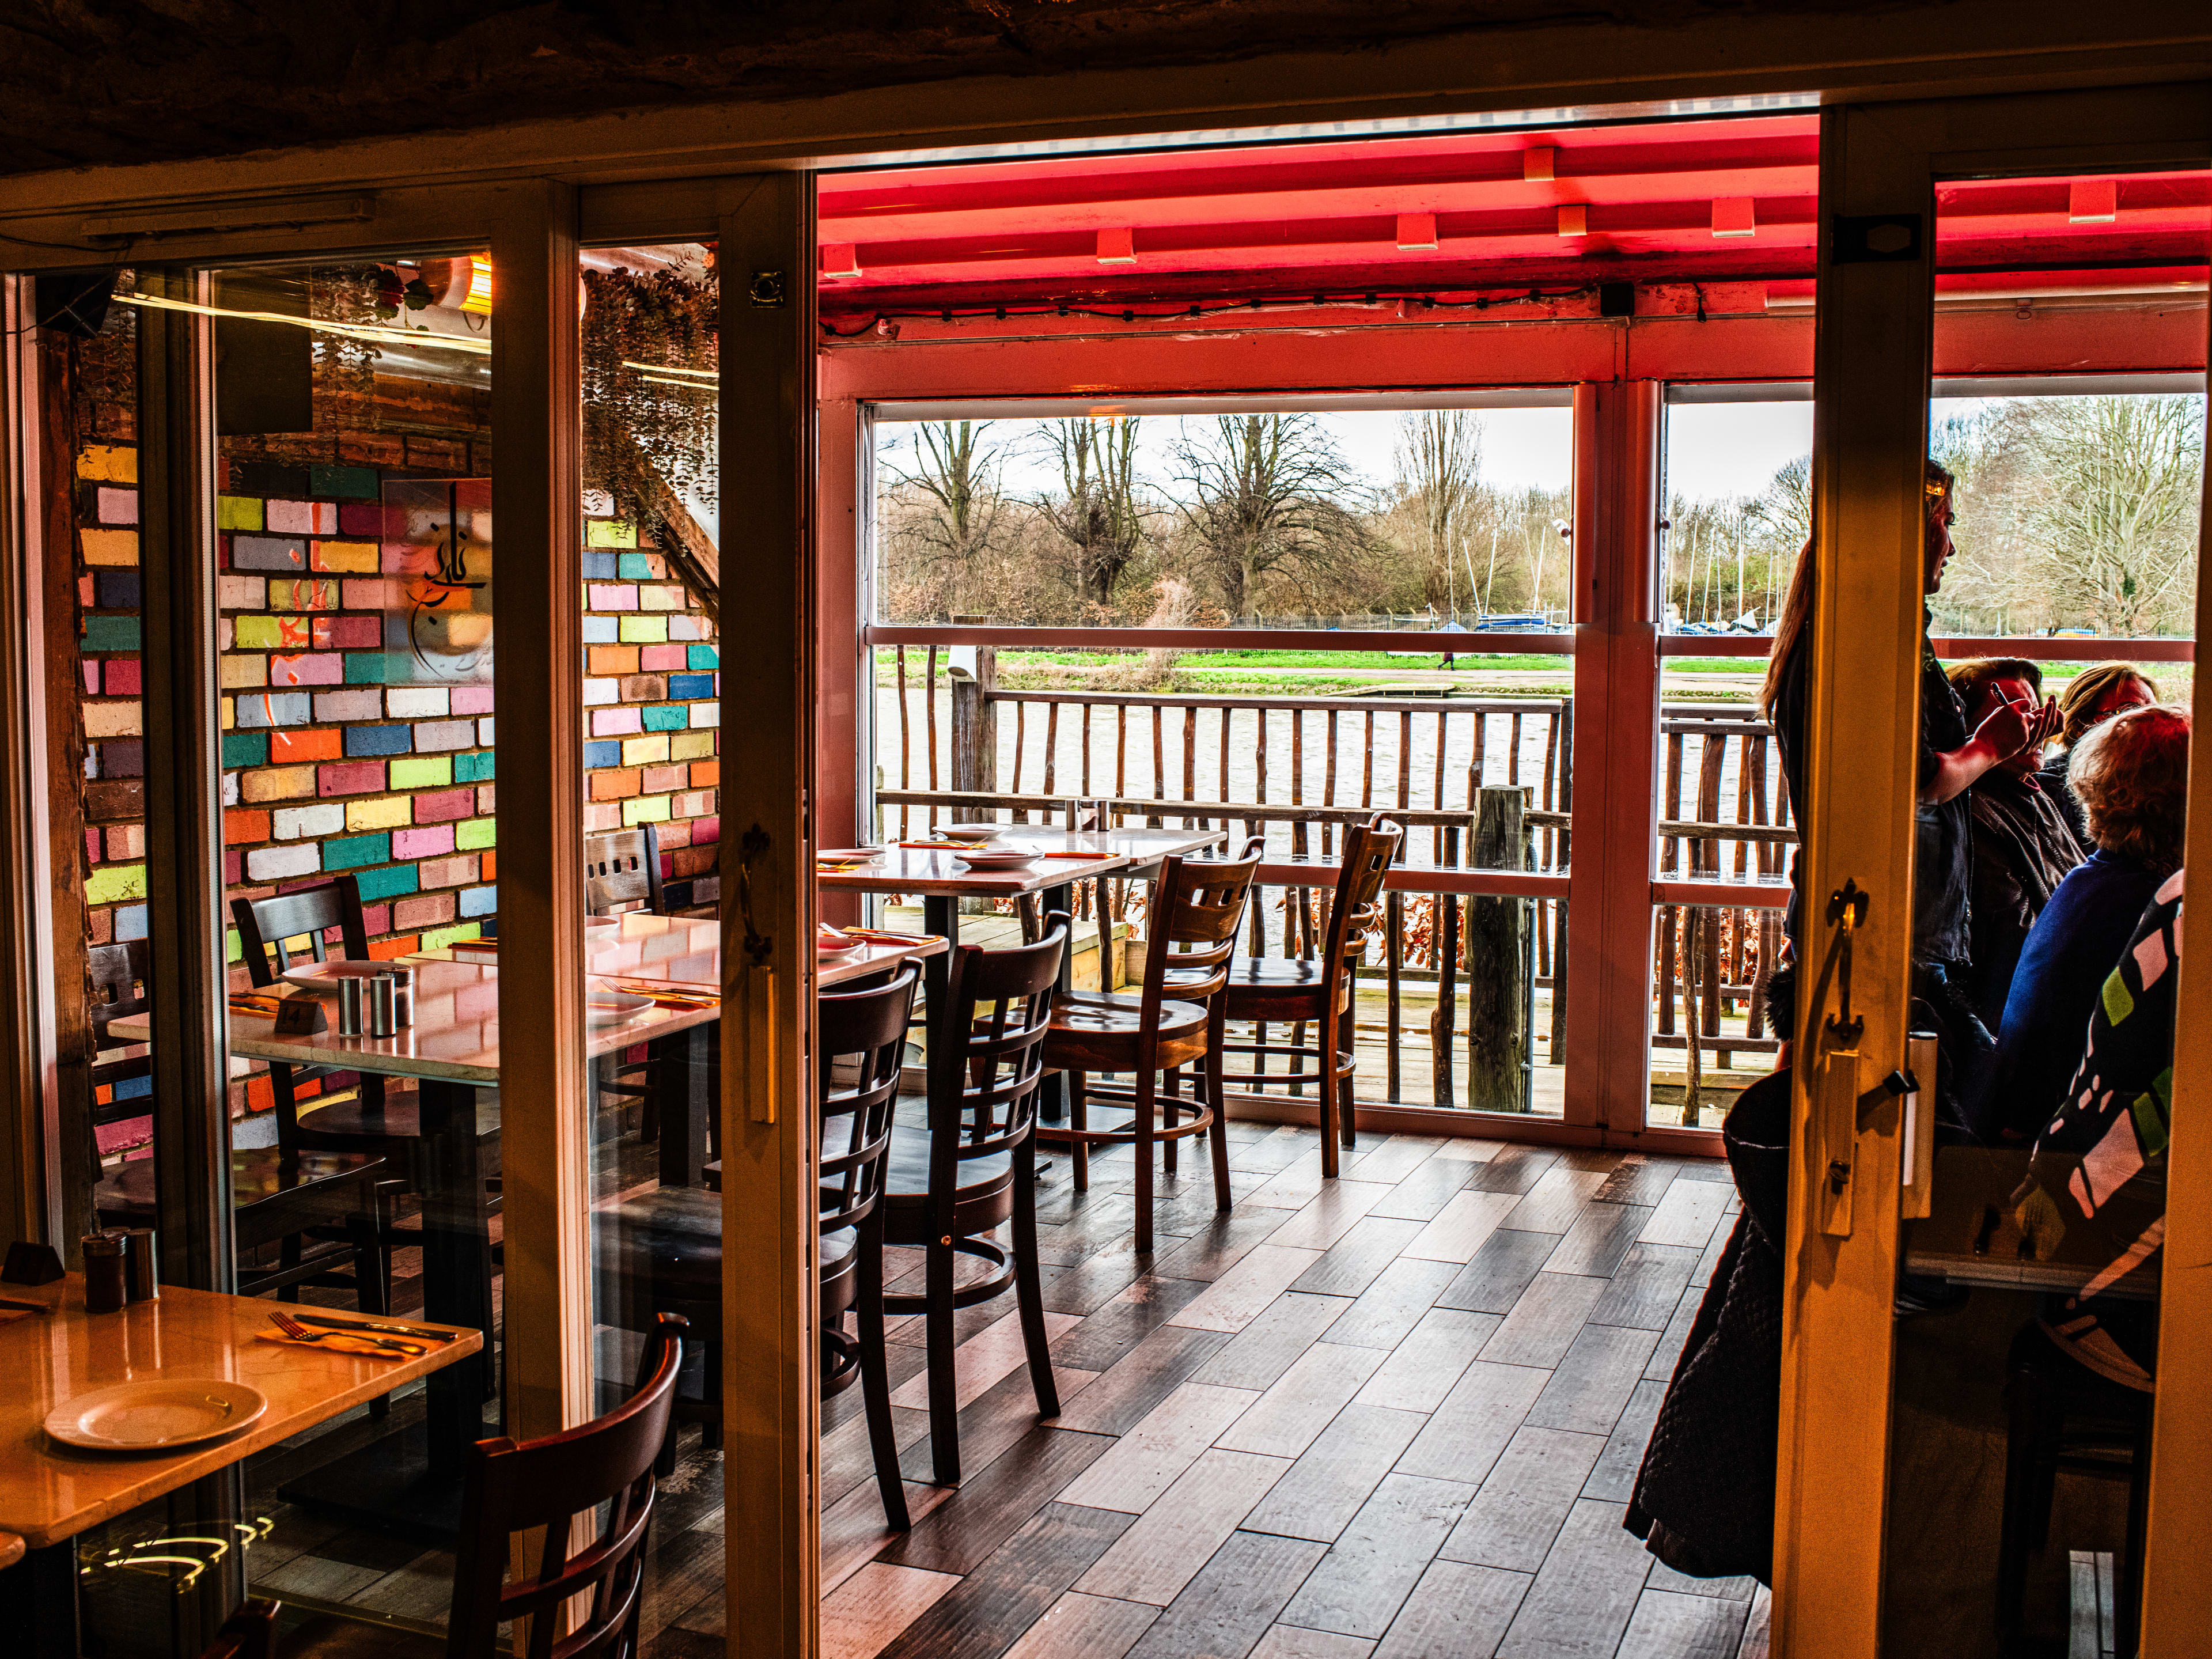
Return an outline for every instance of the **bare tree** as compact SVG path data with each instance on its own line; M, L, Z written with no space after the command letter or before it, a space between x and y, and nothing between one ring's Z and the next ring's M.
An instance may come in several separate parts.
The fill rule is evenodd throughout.
M1086 599L1103 609L1111 605L1115 585L1146 546L1147 511L1136 487L1134 464L1139 422L1136 418L1109 420L1080 417L1053 422L1044 435L1058 458L1063 489L1060 497L1042 499L1036 505L1076 554L1075 585Z
M919 422L915 426L915 465L912 472L888 467L896 483L921 492L933 506L908 526L908 534L922 542L937 559L963 567L990 543L1005 503L996 485L1002 450L981 442L991 422L948 421Z
M2150 630L2194 580L2203 436L2198 400L2191 398L2135 396L2050 399L2039 410L2027 441L2034 461L2033 493L2022 514L2026 533L2049 561L2072 611L2099 631L2123 636Z
M1418 512L1425 558L1423 580L1425 604L1456 615L1455 550L1462 553L1478 498L1482 428L1479 416L1466 410L1433 410L1407 413L1401 417L1396 457L1398 488Z
M1263 583L1271 578L1287 580L1302 591L1310 609L1317 589L1343 584L1380 545L1363 516L1364 486L1312 416L1297 412L1220 416L1193 436L1188 424L1177 447L1180 481L1188 493L1177 504L1221 592L1224 606L1232 617L1248 615Z

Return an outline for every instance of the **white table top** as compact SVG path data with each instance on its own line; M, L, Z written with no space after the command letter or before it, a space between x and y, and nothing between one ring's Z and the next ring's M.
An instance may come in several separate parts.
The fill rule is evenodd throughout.
M959 861L957 849L948 844L943 852L916 845L831 850L817 855L817 883L822 889L878 892L905 892L976 897L1018 896L1216 847L1226 841L1226 831L1125 827L1101 832L1073 832L1044 825L1006 826L991 846L1036 852L1039 860L1024 869L982 871Z

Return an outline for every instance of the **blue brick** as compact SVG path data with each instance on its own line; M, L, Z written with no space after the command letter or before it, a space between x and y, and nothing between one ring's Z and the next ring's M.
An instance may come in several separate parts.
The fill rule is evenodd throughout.
M376 499L380 494L380 477L374 469L339 465L317 465L309 467L310 494L316 498L367 500Z
M224 735L222 739L222 766L226 769L259 767L267 763L268 738L261 733Z
M117 1101L146 1097L152 1093L152 1079L149 1077L120 1079L113 1085L112 1098Z
M136 610L141 603L141 579L138 571L107 571L95 572L95 588L98 606L102 609Z
M619 558L615 553L586 551L582 556L583 575L586 580L613 580L617 575Z
M458 754L453 757L453 779L456 783L475 783L493 781L495 770L495 753L490 750L473 753Z
M667 683L667 696L676 699L705 699L715 696L714 676L711 674L671 675Z
M496 886L493 885L462 890L459 896L459 914L464 917L480 917L493 914L496 908Z
M619 741L593 741L584 744L583 763L586 769L613 767L620 764L621 747Z
M625 552L618 555L618 575L623 580L650 580L658 579L647 555L635 552Z
M587 615L582 618L582 641L586 645L617 643L619 637L619 620L616 617Z
M418 890L417 867L412 864L362 872L356 878L361 896L365 902L376 902L412 894Z
M307 568L305 540L299 538L273 538L238 534L232 537L231 568L240 570L288 573L305 571Z
M411 746L411 728L405 725L348 727L345 732L345 752L349 758L409 753Z
M321 848L324 870L333 871L386 863L390 856L390 837L388 834L379 834L336 838L324 842Z
M718 648L711 645L692 644L687 649L687 667L695 672L708 672L720 669Z
M312 718L312 695L303 692L278 694L241 694L236 699L236 724L242 728L261 728L307 725Z
M82 653L136 652L141 649L141 626L138 617L121 616L87 616L82 618L83 633L80 648Z
M684 708L676 705L658 705L646 707L641 712L641 724L647 732L673 731L685 729L689 724L689 714Z
M148 938L149 921L149 907L142 904L118 908L112 913L114 930L113 937L118 943Z

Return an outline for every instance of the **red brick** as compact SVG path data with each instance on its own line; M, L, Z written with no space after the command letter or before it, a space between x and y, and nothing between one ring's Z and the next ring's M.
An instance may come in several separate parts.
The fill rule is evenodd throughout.
M422 896L396 902L392 908L393 925L400 928L416 929L445 924L453 921L456 912L456 899L451 892Z
M365 905L363 912L364 932L371 937L391 930L390 904Z
M623 702L659 702L666 698L666 677L663 675L636 675L623 678L619 681L618 696Z
M240 845L265 842L270 837L270 814L265 811L246 810L228 810L224 812L224 839L227 845Z
M372 942L369 946L370 958L386 960L401 957L415 953L419 947L419 936L411 934Z
M719 848L714 844L703 847L691 847L677 849L672 855L674 875L680 879L717 869Z
M270 760L272 764L294 764L337 759L343 755L342 733L337 730L289 730L277 727L270 732Z
M413 821L418 824L447 822L471 817L474 812L474 790L464 787L416 795L413 803Z
M643 769L641 792L647 793L663 793L684 789L688 769L681 764Z
M383 790L385 787L386 768L383 761L364 761L322 765L319 769L318 781L319 793L325 797Z

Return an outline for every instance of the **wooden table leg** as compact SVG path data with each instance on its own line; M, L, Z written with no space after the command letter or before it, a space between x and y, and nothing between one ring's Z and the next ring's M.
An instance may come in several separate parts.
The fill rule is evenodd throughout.
M18 1564L0 1571L0 1626L8 1632L8 1648L28 1659L78 1659L81 1650L75 1540L68 1540L39 1549L26 1550Z
M459 1476L469 1445L483 1436L482 1405L490 1389L489 1353L494 1345L490 1255L485 1194L478 1161L476 1088L470 1085L427 1079L420 1084L422 1123L428 1146L422 1209L424 1317L432 1322L471 1327L485 1332L484 1351L430 1375L426 1380L430 1471L434 1476Z
M702 1187L704 1183L715 1078L710 1057L710 1026L700 1025L654 1039L649 1043L648 1082L658 1096L659 1115L659 1182L664 1188Z

